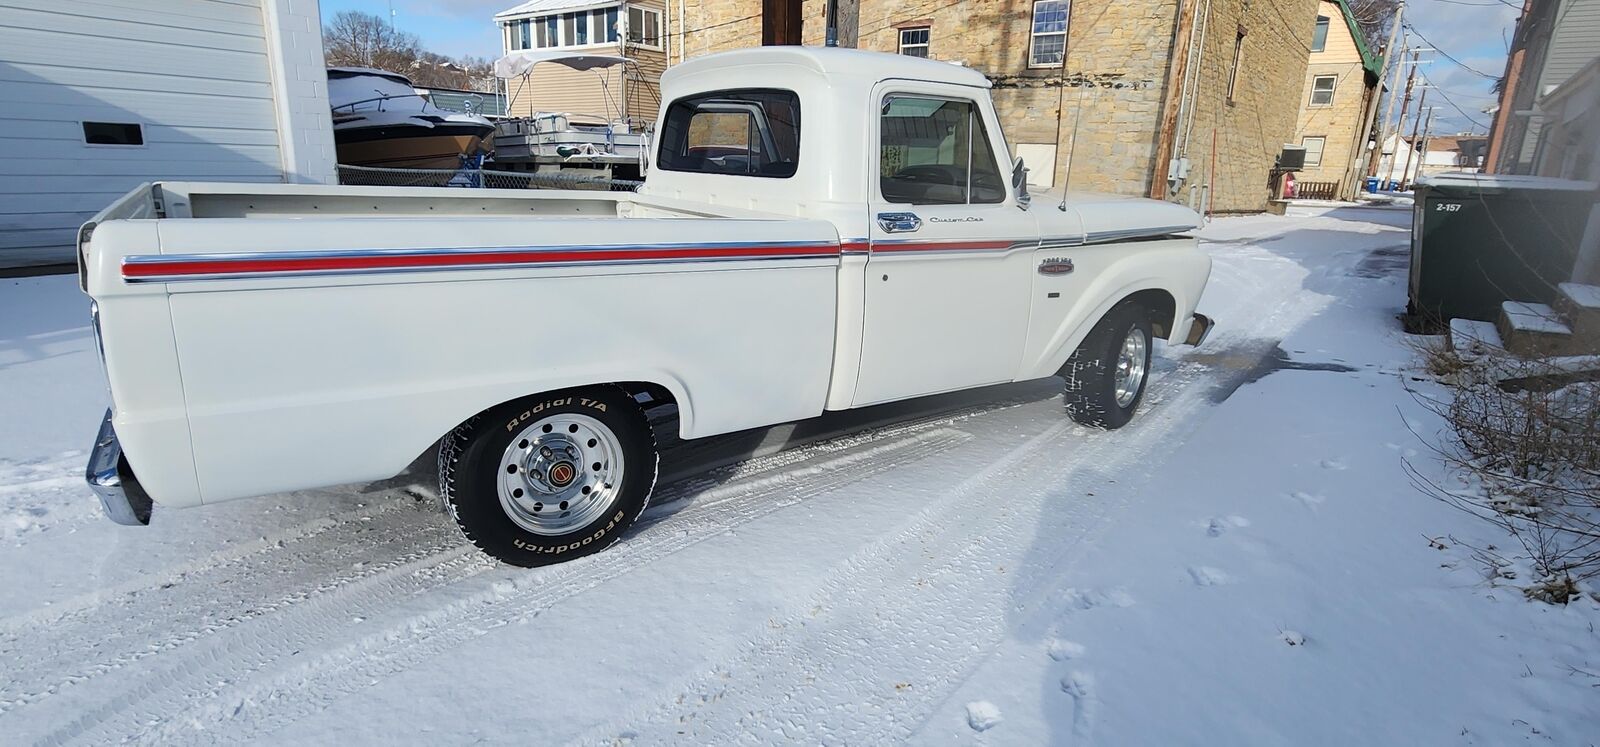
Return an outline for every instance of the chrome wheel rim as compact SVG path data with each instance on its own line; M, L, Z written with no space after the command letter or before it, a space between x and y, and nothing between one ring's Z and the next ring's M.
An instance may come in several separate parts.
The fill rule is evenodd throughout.
M586 414L560 414L540 419L518 433L506 448L499 465L498 494L503 510L514 523L531 533L548 536L566 534L587 525L605 513L616 501L626 467L620 442L608 427Z
M1141 328L1136 326L1130 329L1122 344L1114 373L1115 401L1120 408L1127 408L1134 402L1144 382L1149 341Z

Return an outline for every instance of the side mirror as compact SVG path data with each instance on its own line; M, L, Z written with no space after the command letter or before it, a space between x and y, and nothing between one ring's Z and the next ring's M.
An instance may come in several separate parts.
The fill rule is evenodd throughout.
M1027 210L1031 203L1031 196L1028 190L1027 177L1028 171L1023 159L1019 157L1014 162L1012 174L1012 185L1017 198L1019 209Z

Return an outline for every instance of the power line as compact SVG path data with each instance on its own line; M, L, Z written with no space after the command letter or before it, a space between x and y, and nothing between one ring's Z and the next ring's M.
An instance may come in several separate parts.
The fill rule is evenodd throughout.
M1471 115L1454 101L1447 90L1433 85L1425 72L1422 75L1424 82L1428 84L1438 91L1441 97L1465 119L1477 126L1488 130L1488 126L1481 122Z
M1413 24L1404 24L1407 30L1414 34L1425 43L1451 62L1469 72L1489 80L1499 80L1500 76L1485 73L1467 65L1443 50L1439 45L1431 41L1417 30Z

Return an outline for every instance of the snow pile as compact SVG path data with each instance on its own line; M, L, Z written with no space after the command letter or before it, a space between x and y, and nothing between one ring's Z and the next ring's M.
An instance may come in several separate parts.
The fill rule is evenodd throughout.
M1002 720L1002 716L998 707L989 701L974 701L966 705L967 722L974 731L984 732L1000 724Z

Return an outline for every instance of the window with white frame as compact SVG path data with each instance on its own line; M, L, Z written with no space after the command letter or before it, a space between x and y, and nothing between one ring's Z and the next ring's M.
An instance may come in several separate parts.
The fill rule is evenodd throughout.
M511 50L532 49L565 48L613 43L619 40L621 33L619 26L619 6L508 21L509 41ZM635 28L643 28L653 40L659 36L659 12L651 10L632 9L631 17L638 18L641 13L649 15L643 24ZM646 43L659 44L658 40Z
M1064 59L1070 10L1070 0L1036 0L1033 4L1029 67L1051 67L1061 65Z
M899 29L899 53L904 55L925 58L929 56L930 27L924 26L920 27L908 27Z
M629 42L646 46L655 47L661 47L661 28L660 13L653 9L630 6L628 10L628 21L627 26Z
M1308 136L1302 138L1302 145L1305 150L1305 167L1316 167L1320 166L1325 148L1326 136Z
M1320 75L1314 77L1310 98L1310 106L1328 106L1333 104L1337 75Z

